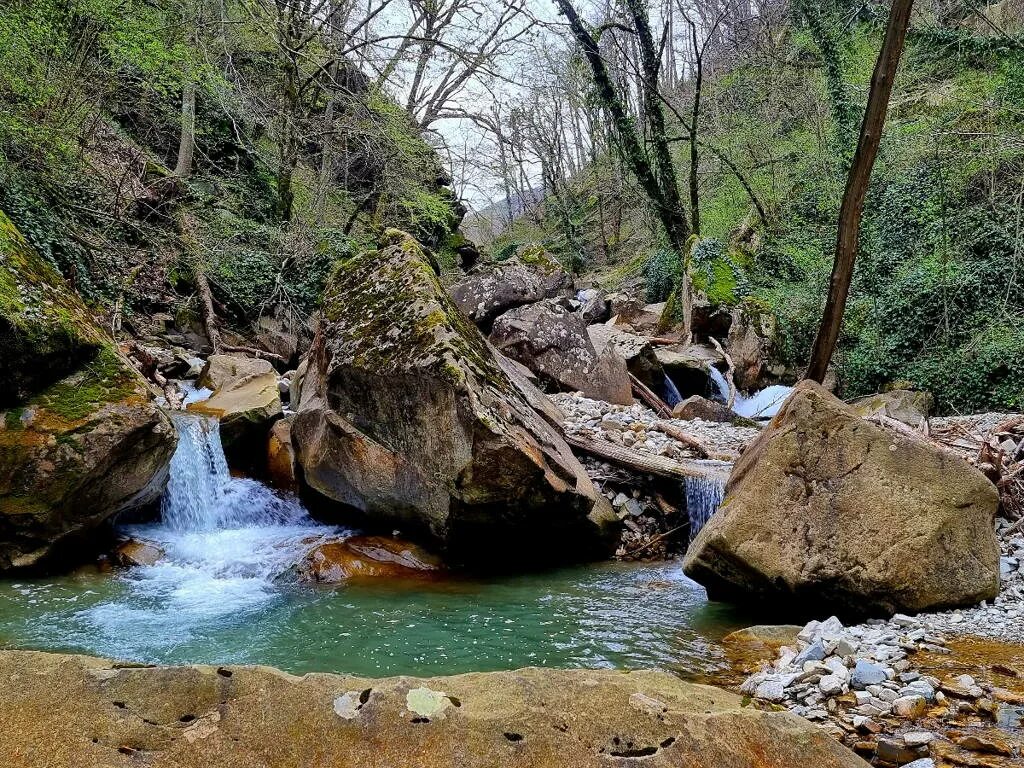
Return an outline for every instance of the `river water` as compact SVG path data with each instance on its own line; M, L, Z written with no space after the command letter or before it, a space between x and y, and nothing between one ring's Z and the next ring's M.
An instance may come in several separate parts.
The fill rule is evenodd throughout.
M457 579L427 582L355 581L339 587L297 583L292 567L316 542L351 534L343 529L316 523L293 497L281 496L256 481L229 476L214 421L177 416L180 438L159 523L124 528L126 534L158 545L166 554L157 564L102 574L91 568L63 578L0 580L0 646L80 652L148 663L268 664L295 673L319 671L369 675L433 675L539 666L566 667L663 667L687 676L714 672L725 664L718 640L749 621L725 606L708 603L703 589L682 574L680 563L646 564L604 563L528 575L481 580Z

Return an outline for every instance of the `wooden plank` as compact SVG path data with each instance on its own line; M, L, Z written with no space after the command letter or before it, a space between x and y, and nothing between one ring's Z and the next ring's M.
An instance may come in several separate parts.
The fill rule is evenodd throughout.
M732 463L712 460L692 459L682 461L631 450L608 441L567 434L566 439L570 446L594 456L633 470L679 480L683 480L688 477L711 477L720 476L723 480L727 479L732 467Z

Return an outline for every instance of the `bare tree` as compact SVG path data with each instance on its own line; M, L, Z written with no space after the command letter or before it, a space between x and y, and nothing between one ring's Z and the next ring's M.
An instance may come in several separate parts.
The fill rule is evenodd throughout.
M857 149L850 168L839 217L836 250L828 294L821 323L814 342L806 377L820 383L824 379L838 339L854 270L861 218L873 168L879 147L894 81L903 50L914 0L894 0L887 25L884 40L873 72L867 107L861 127Z
M590 67L599 100L612 119L618 144L625 162L636 177L656 214L670 246L678 255L683 268L679 286L679 297L688 331L691 318L691 301L688 271L688 240L692 231L678 188L663 108L664 104L658 86L662 60L659 46L655 43L647 10L643 0L626 0L626 6L632 26L626 29L637 43L641 84L640 102L643 128L647 135L644 141L630 115L624 95L612 79L598 44L601 29L596 30L597 38L583 21L570 0L557 0L559 10L567 19L570 29Z

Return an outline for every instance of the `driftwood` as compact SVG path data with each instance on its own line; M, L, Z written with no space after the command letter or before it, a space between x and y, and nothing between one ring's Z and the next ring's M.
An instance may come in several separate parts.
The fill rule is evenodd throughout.
M204 271L196 266L195 271L195 278L200 300L205 330L211 345L213 354L220 354L222 347L221 337L213 302L212 293Z
M582 451L607 461L621 465L635 471L683 481L688 477L702 477L721 476L724 480L732 467L726 462L694 459L690 460L675 460L667 457L641 453L607 441L567 434L565 438L569 445Z
M629 374L633 389L641 400L654 410L658 414L664 417L671 417L671 408L655 393L646 386L634 374Z
M656 429L681 443L696 454L700 458L709 458L711 454L707 448L698 440L670 422L659 420L654 423Z

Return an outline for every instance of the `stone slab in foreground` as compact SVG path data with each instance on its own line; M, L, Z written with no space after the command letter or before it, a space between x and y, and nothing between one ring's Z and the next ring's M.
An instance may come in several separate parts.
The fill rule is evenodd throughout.
M145 765L151 768L221 768L355 766L362 768L488 768L506 766L566 768L633 765L699 768L862 768L868 764L811 725L791 714L742 707L740 697L715 688L689 684L665 673L530 669L427 679L399 678L372 680L326 674L295 677L267 667L121 667L96 658L23 651L0 651L0 765L47 768Z

